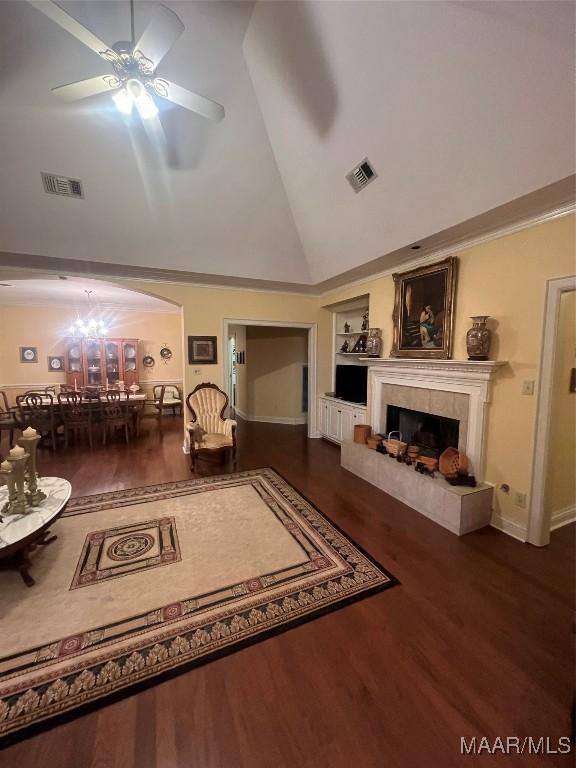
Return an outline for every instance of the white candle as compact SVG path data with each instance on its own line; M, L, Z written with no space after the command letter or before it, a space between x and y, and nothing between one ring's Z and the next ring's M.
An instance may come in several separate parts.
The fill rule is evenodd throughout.
M4 460L0 465L0 470L5 471L3 472L8 472L12 471L12 466L10 462L6 460Z
M35 429L30 426L29 426L22 432L22 436L26 438L29 438L36 437L38 433Z
M25 449L23 447L19 446L15 446L10 450L8 455L9 457L18 458L22 457L25 453Z

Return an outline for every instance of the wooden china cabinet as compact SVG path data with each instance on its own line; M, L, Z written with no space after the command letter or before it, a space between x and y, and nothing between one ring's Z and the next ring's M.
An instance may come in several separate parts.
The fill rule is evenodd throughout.
M67 384L71 386L97 386L116 385L119 381L123 381L126 388L139 383L138 368L138 339L98 338L68 338L66 344L65 364Z

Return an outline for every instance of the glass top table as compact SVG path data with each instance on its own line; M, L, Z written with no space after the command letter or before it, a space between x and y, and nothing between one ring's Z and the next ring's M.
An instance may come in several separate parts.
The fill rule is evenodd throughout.
M54 540L56 536L49 537L48 528L63 510L71 495L71 484L65 479L54 477L45 477L38 480L39 488L48 496L39 506L30 508L25 514L0 514L0 567L5 568L14 568L20 571L23 579L28 586L32 586L34 581L27 571L30 565L29 555L31 551L40 545L47 544ZM0 511L8 499L8 488L0 487Z

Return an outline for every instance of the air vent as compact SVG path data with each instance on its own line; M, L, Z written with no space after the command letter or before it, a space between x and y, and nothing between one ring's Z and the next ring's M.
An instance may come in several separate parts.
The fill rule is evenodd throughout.
M62 176L57 176L52 174L42 173L42 178L45 191L48 193L78 198L84 198L82 186L80 180L70 178Z
M366 157L359 165L346 175L346 178L356 193L365 187L378 176L374 169Z

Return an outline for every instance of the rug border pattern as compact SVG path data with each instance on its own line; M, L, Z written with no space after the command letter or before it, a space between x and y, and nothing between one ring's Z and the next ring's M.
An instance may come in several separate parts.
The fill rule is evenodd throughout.
M130 646L116 656L110 654L81 663L58 674L36 677L31 688L15 690L0 702L0 734L6 734L0 744L5 745L34 732L71 718L152 685L162 679L183 673L192 668L289 629L398 584L398 580L376 561L272 467L235 473L112 492L72 499L65 515L85 514L90 511L138 503L158 492L164 497L185 495L210 484L236 479L240 480L261 475L285 498L350 566L350 573L319 581L285 596L280 605L276 596L267 604L244 608L221 620L209 619L203 627L193 627L188 630L180 626L153 638L148 646L133 650Z

